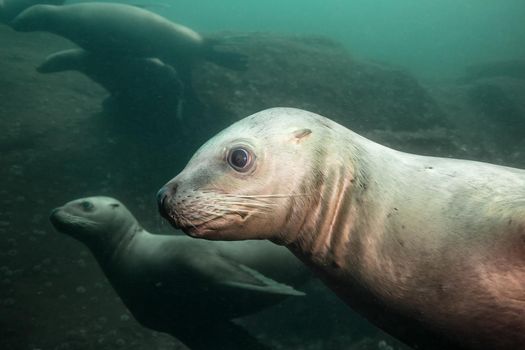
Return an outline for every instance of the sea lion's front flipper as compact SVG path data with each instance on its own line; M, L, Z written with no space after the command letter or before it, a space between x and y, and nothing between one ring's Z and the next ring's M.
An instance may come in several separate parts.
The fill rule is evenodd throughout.
M255 284L244 280L242 281L235 280L233 279L222 282L222 284L229 286L250 290L259 291L267 293L286 295L293 296L304 296L305 293L297 290L290 286L276 281L272 279L267 277L255 270L248 267L244 265L240 264L238 268L243 271L255 280Z

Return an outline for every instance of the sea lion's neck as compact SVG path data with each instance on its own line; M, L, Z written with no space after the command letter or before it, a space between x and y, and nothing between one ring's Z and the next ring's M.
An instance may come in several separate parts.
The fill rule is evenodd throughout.
M109 265L111 265L113 260L117 259L120 253L129 246L131 242L142 229L138 224L136 225L132 225L119 228L118 232L108 232L100 237L99 239L85 243L88 245L100 266L104 269Z
M392 258L385 255L382 247L383 237L386 233L385 222L389 216L395 215L398 184L394 183L407 170L400 164L399 153L350 132L347 142L350 146L342 152L341 148L337 153L342 159L332 160L324 173L324 180L319 189L319 193L309 209L305 211L308 215L295 240L286 246L304 260L314 261L317 267L322 266L324 270L323 275L339 276L343 274L359 284L366 285L376 271L380 270L384 263Z
M302 218L303 222L297 225L297 231L286 235L295 238L294 242L286 243L288 247L299 255L306 254L322 266L345 266L352 253L350 248L356 232L362 231L362 225L368 225L367 219L371 217L370 211L375 207L366 203L375 197L368 195L374 180L369 161L370 157L361 143L361 137L352 133L344 136L345 144L342 148L342 135L335 135L340 139L330 145L325 146L323 160L316 165L317 178L312 178L312 184L308 187L313 189L307 208L301 208L306 215Z

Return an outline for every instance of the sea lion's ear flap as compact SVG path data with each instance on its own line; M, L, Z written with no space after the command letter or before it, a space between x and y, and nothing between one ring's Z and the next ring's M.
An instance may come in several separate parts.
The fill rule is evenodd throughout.
M304 128L306 129L300 129L296 130L293 132L294 140L297 143L299 143L306 139L312 132L312 130L310 129Z

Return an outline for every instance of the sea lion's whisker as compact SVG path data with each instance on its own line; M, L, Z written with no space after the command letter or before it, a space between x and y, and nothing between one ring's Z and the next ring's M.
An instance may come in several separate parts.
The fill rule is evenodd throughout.
M303 193L305 194L280 194L260 195L243 195L229 194L225 194L224 197L234 197L239 198L254 199L275 198L286 198L293 197L306 196L310 196L310 194Z
M222 201L218 201L216 205L220 206L223 205L228 207L235 206L247 209L266 209L268 210L278 205L276 204L278 203L268 203L248 202L240 201L220 200Z
M192 221L188 219L181 213L179 213L178 216L178 220L182 225L183 226L191 226L196 229L196 226L191 222Z
M211 216L218 217L223 216L224 212L225 214L224 210L221 212L216 212L203 209L198 209L199 213L202 213L207 214Z
M272 199L268 198L263 198L251 197L243 196L229 195L220 196L222 200L238 200L249 201L253 203L261 202L264 203L270 203L268 202Z
M220 203L222 203L230 205L238 205L246 207L261 208L268 208L272 206L276 206L278 204L276 203L263 203L251 202L247 202L231 201L227 200Z
M254 210L238 208L239 209L234 209L226 207L224 207L224 211L225 213L232 212L236 213L240 215L241 213L248 214L254 213L256 212L260 213L264 213L264 211ZM222 210L222 207L221 208Z
M283 194L279 193L273 194L241 194L223 193L216 191L206 190L202 190L198 192L200 192L207 195L208 197L211 195L217 196L222 198L223 197L244 198L251 199L274 198L283 198L301 196L309 196L312 194L304 193L296 193L288 194L290 193Z
M272 200L275 198L259 198L253 197L233 196L221 196L220 200L224 201L228 201L230 203L236 203L236 201L239 201L244 204L248 203L257 204L269 205L273 205L277 204Z

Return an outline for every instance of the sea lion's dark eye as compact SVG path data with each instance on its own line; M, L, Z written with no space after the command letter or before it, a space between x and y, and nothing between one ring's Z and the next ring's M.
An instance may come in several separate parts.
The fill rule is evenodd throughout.
M91 202L87 201L82 201L80 204L81 208L85 211L90 211L94 209L94 205Z
M240 148L235 148L230 151L227 158L229 165L237 171L241 172L245 172L249 170L251 166L252 162L252 156L250 152L244 148L238 147Z

